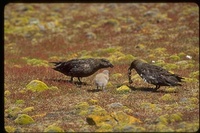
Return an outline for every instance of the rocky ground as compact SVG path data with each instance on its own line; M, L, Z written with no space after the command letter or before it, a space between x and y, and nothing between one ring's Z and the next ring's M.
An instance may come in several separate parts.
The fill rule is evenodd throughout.
M5 53L4 68L5 79L4 88L4 123L6 131L11 132L82 132L149 132L162 131L166 132L173 131L182 132L197 131L199 128L199 9L197 5L193 3L159 3L155 4L147 3L105 4L76 4L72 3L60 4L26 4L14 3L5 6L4 15L4 49ZM81 86L76 84L69 83L70 78L60 73L53 70L50 61L64 61L76 58L91 58L105 58L111 61L114 66L113 68L107 68L110 72L110 79L106 91L96 91L93 81L96 74L103 70L100 70L91 76L81 79L85 83ZM142 59L148 62L162 67L181 76L185 77L185 81L182 86L174 87L162 87L156 92L153 91L154 86L144 82L133 69L132 72L132 84L128 85L128 68L133 60L137 58Z

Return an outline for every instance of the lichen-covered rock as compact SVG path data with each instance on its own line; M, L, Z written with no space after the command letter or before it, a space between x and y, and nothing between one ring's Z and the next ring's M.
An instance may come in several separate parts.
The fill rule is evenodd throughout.
M116 89L118 93L126 93L131 92L131 90L128 86L124 85L122 85L122 86Z
M110 108L122 108L123 106L121 103L117 102L116 103L112 103L107 106Z
M52 125L48 126L47 128L45 128L44 132L64 132L64 130L58 126L54 125Z
M21 115L17 115L19 116L14 120L16 124L25 125L26 124L30 124L34 123L34 122L33 118L26 114L19 114Z
M48 89L49 88L44 82L37 80L33 80L26 86L27 90L31 90L33 92L41 92Z
M136 123L140 123L142 122L138 119L132 116L128 115L122 111L116 111L118 112L114 112L110 115L120 124L131 124Z

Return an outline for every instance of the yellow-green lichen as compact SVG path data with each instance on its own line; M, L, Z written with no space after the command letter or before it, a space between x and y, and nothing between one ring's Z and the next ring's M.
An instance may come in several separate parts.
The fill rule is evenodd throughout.
M49 88L44 82L37 80L32 80L29 84L28 83L26 87L27 89L28 90L29 90L33 92L41 92L48 89Z
M31 124L35 122L33 119L33 118L26 114L22 114L18 115L18 117L13 121L17 124L23 125L30 124Z
M172 92L170 93L175 92L176 92L176 88L174 87L169 87L171 88L165 88L167 89L164 91L168 92Z
M131 92L131 90L128 86L124 85L122 85L122 86L116 89L116 91L119 93L123 93L121 94Z
M102 123L98 129L94 131L97 132L112 132L112 125L108 124L104 122L102 122Z
M171 55L170 58L171 59L175 61L179 61L180 59L181 58L177 55Z
M15 103L18 104L24 104L26 102L23 100L19 99L18 101L17 99Z
M22 113L26 113L30 112L34 110L34 107L28 107L24 109L23 108Z
M43 66L48 67L49 65L48 61L34 58L30 59L26 57L22 57L22 59L26 61L28 65L35 66Z
M172 96L170 94L167 94L163 95L160 99L163 101L173 101L174 100Z
M76 111L77 114L82 115L86 115L88 112L89 104L86 102L82 102L78 103L75 107Z
M52 125L48 126L48 127L44 129L44 132L65 132L63 129L58 126L54 125Z
M96 105L98 102L98 100L92 99L91 99L87 102L91 105Z
M4 92L4 96L10 96L11 92L7 90L5 91Z
M16 118L19 113L21 112L21 108L19 107L12 107L10 108L5 110L6 113L8 113L8 116L11 117Z
M173 113L175 114L171 114L169 118L169 121L172 122L182 121L182 114L180 113Z
M11 126L5 126L5 131L9 133L14 133L16 130L16 128Z

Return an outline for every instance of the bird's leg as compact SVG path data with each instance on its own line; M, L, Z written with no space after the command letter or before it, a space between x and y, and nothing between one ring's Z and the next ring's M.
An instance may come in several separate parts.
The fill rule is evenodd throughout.
M71 78L69 82L71 82L72 84L73 80L73 77L71 75Z
M81 85L82 83L80 79L80 77L78 77L78 80Z
M106 87L104 87L106 86L102 87L102 91L105 92L106 91Z
M153 90L156 91L160 88L160 85L156 85L156 88Z

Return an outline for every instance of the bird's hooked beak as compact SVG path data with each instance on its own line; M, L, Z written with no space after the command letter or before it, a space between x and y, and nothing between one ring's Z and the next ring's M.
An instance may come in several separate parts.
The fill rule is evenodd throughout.
M113 68L114 67L111 63L110 67Z

